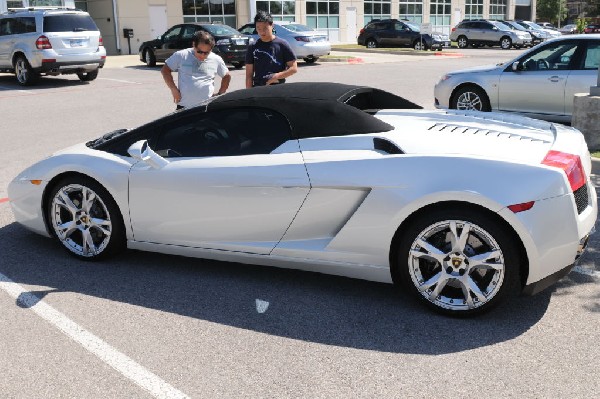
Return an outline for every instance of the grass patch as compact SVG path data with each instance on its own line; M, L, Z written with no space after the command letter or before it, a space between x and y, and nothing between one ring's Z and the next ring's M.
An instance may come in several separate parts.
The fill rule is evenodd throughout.
M591 152L591 156L595 158L600 158L600 151L593 151L595 152Z

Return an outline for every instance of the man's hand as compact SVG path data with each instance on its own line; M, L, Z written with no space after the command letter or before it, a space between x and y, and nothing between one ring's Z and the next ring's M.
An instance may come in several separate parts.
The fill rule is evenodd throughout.
M177 104L181 101L181 94L179 90L175 87L176 88L171 88L171 92L173 97L174 103Z
M279 83L278 73L272 73L274 74L270 74L269 78L266 83L266 85L277 84Z

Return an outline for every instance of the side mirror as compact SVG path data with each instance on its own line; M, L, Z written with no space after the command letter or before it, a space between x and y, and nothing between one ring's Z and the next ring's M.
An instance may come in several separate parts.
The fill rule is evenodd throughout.
M165 159L153 151L148 144L147 140L140 140L131 145L128 150L129 155L138 161L142 161L146 163L155 169L159 169L170 163Z
M516 61L512 63L512 70L516 72L517 71L519 71L523 69L521 63L518 61Z

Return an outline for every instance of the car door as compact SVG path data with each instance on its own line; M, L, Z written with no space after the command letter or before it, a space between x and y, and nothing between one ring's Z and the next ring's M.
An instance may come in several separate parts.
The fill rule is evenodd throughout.
M565 88L565 114L572 115L573 109L573 98L576 93L588 93L591 86L596 86L598 78L598 69L600 65L600 40L597 39L593 40L587 40L586 46L583 52L583 56L579 67L572 70L568 76Z
M180 46L181 38L180 38L183 26L181 25L176 25L163 34L160 39L161 43L160 47L155 50L155 55L157 60L163 61L170 57L174 52L178 51Z
M393 24L394 28L394 39L393 46L411 46L412 42L412 38L411 31L406 25L400 22L396 22Z
M257 108L241 109L196 113L175 120L160 128L155 150L170 162L158 170L142 162L135 164L130 171L130 214L134 240L139 241L211 249L238 251L260 254L269 254L288 228L309 192L310 184L297 140L291 138L289 125L284 117L268 109Z
M390 46L394 46L395 38L395 31L392 23L386 22L377 22L374 27L375 30L375 34L378 39L378 46L383 47Z
M10 57L12 52L12 49L16 40L13 30L14 30L15 20L14 18L0 18L0 66L3 67L12 68Z
M519 70L513 72L512 65L508 66L500 76L498 93L499 109L503 111L513 111L542 114L559 115L565 115L565 88L572 66L575 61L579 42L575 41L559 41L546 44L541 46L535 51L525 54L519 61Z

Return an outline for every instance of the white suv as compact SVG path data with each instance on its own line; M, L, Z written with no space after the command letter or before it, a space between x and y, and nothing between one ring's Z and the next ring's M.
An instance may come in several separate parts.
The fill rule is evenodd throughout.
M30 8L15 10L0 14L0 71L14 72L20 85L30 85L35 83L41 75L77 74L81 81L91 81L97 77L99 68L103 67L106 60L106 53L98 27L87 12L69 9L43 9Z

